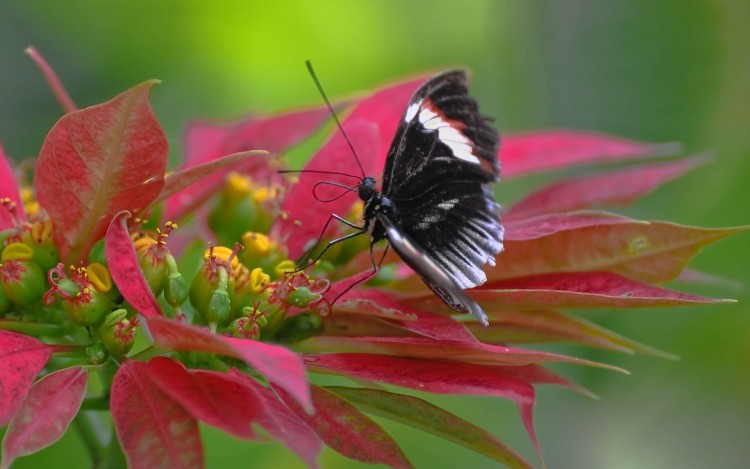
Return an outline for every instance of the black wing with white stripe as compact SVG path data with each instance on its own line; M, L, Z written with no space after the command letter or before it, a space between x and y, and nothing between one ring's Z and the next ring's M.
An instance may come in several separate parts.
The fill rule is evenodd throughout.
M499 140L497 132L480 113L476 101L468 96L467 77L463 71L450 71L429 80L414 94L405 112L387 157L384 174L382 195L397 209L397 218L386 231L393 246L400 255L406 249L391 237L397 231L432 262L413 265L407 261L446 302L453 307L447 298L452 294L467 299L465 294L454 290L474 287L487 281L482 266L486 263L493 265L495 256L502 250L503 230L498 217L499 208L487 184L499 180L498 150ZM441 294L435 287L446 288L438 279L440 275L432 266L433 262L451 278L455 287L446 294Z

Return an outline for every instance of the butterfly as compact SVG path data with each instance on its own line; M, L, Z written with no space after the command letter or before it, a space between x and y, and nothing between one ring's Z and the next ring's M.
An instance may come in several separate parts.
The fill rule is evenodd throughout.
M386 158L381 191L377 190L376 180L370 176L362 176L354 188L364 204L363 227L353 224L336 215L332 217L358 230L330 242L322 252L335 243L363 234L369 234L374 273L378 270L372 255L373 244L385 239L400 257L444 303L457 312L471 313L483 324L488 325L487 316L479 304L463 291L486 282L483 264L495 265L495 255L502 251L504 231L499 218L499 206L489 185L499 180L500 166L498 161L499 137L489 120L479 112L478 103L468 95L468 77L463 70L452 70L434 76L421 85L412 96L404 112ZM307 67L321 89L310 63Z

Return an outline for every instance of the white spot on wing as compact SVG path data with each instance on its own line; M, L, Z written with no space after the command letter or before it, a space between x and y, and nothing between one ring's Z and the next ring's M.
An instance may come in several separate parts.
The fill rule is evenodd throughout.
M418 101L409 105L405 114L404 119L405 122L409 122L413 120L417 113L422 103L422 100Z
M459 199L455 198L442 202L436 206L443 210L447 211L453 208L459 201Z
M455 157L468 162L476 164L480 164L480 160L473 153L473 149L472 142L457 128L453 126L451 122L428 107L419 110L419 121L427 131L438 131L438 139L449 148ZM417 108L412 109L414 105L411 105L407 110L407 121L411 121Z

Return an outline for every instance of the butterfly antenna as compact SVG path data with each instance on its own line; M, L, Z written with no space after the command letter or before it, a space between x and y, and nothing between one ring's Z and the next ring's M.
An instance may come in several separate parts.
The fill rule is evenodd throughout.
M295 173L313 173L320 174L337 175L349 177L359 179L357 180L362 180L362 177L346 173L332 171L303 169L304 170L282 170L276 171L280 174Z
M355 158L361 172L363 178L365 178L365 173L357 154L349 138L343 128L317 76L313 68L311 61L307 59L306 64L308 71L317 87L335 122L338 128L352 152Z
M324 203L332 202L337 200L345 195L350 192L354 192L358 189L358 185L354 186L348 186L334 182L330 181L319 181L314 185L312 190L314 198L319 202ZM325 199L321 197L317 194L317 188L322 185L326 185L338 187L345 189L346 190L339 195L329 199Z

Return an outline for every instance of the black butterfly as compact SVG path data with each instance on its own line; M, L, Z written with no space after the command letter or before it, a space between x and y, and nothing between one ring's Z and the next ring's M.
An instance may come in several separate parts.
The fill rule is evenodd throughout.
M473 313L484 325L488 323L487 316L479 305L462 290L480 285L487 280L482 268L486 262L494 266L496 256L503 248L503 230L498 217L499 207L488 184L499 180L499 163L497 157L499 142L498 133L479 112L477 102L469 96L466 72L459 70L442 73L430 79L419 88L410 99L388 153L384 171L382 190L378 193L374 177L361 177L356 189L364 204L364 227L356 226L335 215L331 216L358 230L330 243L323 251L335 243L365 233L371 235L371 246L385 238L398 254L449 307L461 313ZM373 259L373 275L377 268Z

